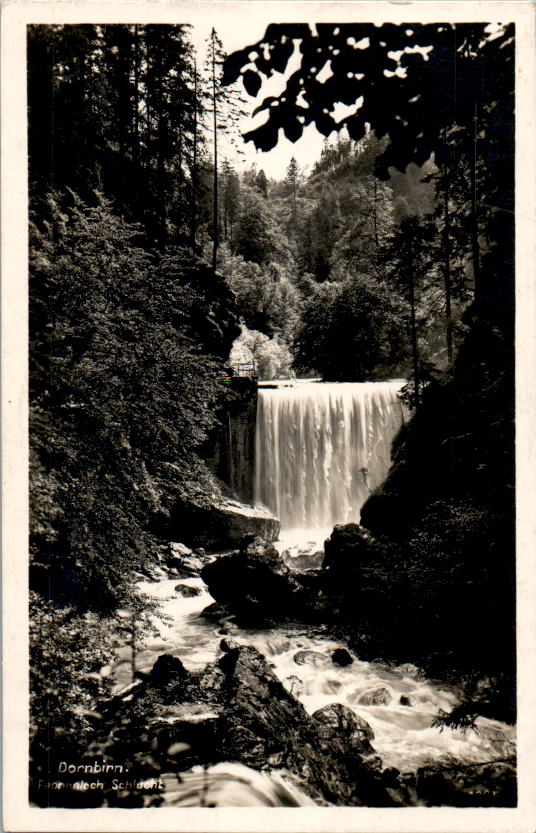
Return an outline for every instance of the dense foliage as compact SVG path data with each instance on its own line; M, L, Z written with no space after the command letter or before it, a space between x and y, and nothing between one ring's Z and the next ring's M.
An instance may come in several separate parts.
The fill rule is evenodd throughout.
M404 310L400 297L382 281L371 275L354 274L339 282L324 283L314 288L309 299L304 304L300 329L296 341L297 360L302 367L320 371L325 379L337 381L362 381L373 376L374 369L386 375L396 369L404 348Z
M135 245L136 229L114 216L103 198L92 209L77 201L64 212L52 201L49 221L42 231L34 226L31 280L32 308L32 429L35 472L42 489L33 504L33 541L36 563L46 565L46 581L60 600L109 609L127 593L133 570L143 570L154 556L155 545L147 531L148 517L165 507L173 492L203 490L203 472L196 451L215 422L213 409L225 390L225 376L215 353L232 340L231 296L224 286L218 299L217 284L206 266L189 264L187 271L177 258L153 257Z

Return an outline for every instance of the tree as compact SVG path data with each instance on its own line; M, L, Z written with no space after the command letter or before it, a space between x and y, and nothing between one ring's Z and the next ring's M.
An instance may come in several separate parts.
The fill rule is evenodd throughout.
M106 127L109 123L103 75L100 71L99 36L97 27L92 25L58 26L38 26L28 28L28 61L29 71L28 100L30 112L29 146L30 184L33 192L42 194L52 187L71 186L88 196L93 189L100 187L106 138Z
M223 227L225 239L230 241L232 246L233 234L233 229L239 212L240 190L239 178L235 171L227 160L225 160L222 167L222 199Z
M234 343L230 355L230 364L249 363L254 362L259 376L262 379L292 378L293 374L292 367L292 356L286 344L277 337L271 338L261 332L243 326L241 334Z
M191 209L190 237L192 253L195 257L197 253L198 200L199 184L199 115L200 103L198 95L198 78L197 63L194 57L193 66L193 103L192 126L192 148L191 171L190 175L192 192Z
M295 344L297 368L307 372L320 372L324 380L339 381L363 381L369 379L375 370L395 364L404 354L403 324L401 320L404 304L400 296L384 283L369 275L351 275L341 282L328 282L316 286L305 302Z
M376 156L382 151L382 145L369 133L361 143L340 139L334 146L326 142L321 157L302 192L314 205L301 222L297 238L300 266L304 272L315 273L318 280L338 279L338 273L347 271L368 273L372 268L378 276L382 268L383 252L396 223L393 191L390 184L382 182L372 173ZM430 184L427 189L434 190Z
M454 357L455 311L456 304L467 302L474 294L474 276L470 224L470 176L467 165L459 155L457 149L456 129L451 132L445 131L446 152L443 167L429 176L429 180L433 183L436 197L435 211L429 220L433 226L433 235L431 241L435 257L441 265L445 299L445 331L448 362L452 363Z
M261 169L257 175L256 182L256 186L259 191L266 199L268 195L268 184L265 172Z
M218 267L235 296L238 309L241 317L249 329L261 331L271 337L277 335L287 343L291 342L295 332L299 315L299 293L291 279L289 271L285 266L272 262L260 265L253 262L247 262L239 255L231 253L228 247L224 245L220 249Z
M205 69L207 86L206 99L208 103L207 111L212 114L213 177L213 212L212 225L213 241L212 264L216 270L219 240L218 181L218 138L221 131L232 136L236 129L238 121L243 114L240 105L240 96L237 88L229 89L221 84L224 63L226 58L222 43L213 27L208 40L207 59Z
M197 126L198 94L192 48L186 26L113 25L101 26L31 26L28 31L30 188L32 199L42 198L50 188L63 189L68 187L90 202L96 189L103 191L115 199L117 210L129 220L143 223L148 240L184 244L191 242L192 228L183 218L196 215L197 174L192 155L197 154L201 140Z
M319 198L314 207L302 224L297 236L297 243L298 261L303 272L313 273L318 281L328 280L331 273L331 259L334 247L338 238L340 226L340 218L338 202L333 187L328 183L322 190Z
M264 263L273 258L277 249L277 236L278 232L275 219L266 200L261 197L257 189L243 187L241 191L241 203L236 223L233 247L237 254L241 255L244 260L260 264Z
M419 268L417 251L418 221L414 218L407 217L402 220L393 245L398 253L398 257L395 268L398 275L398 282L409 303L409 327L411 340L414 392L414 405L418 409L420 400L420 383L421 385L417 324L417 288L419 280L422 276L422 272Z
M289 188L292 199L292 221L294 228L295 233L297 229L297 203L296 199L297 195L297 189L299 178L299 169L294 155L291 159L285 175L285 183Z
M339 238L333 248L331 256L332 265L343 263L345 268L355 272L368 272L372 269L378 275L380 270L385 248L394 230L394 218L393 195L390 187L379 181L373 176L368 176L352 186L342 182L337 189L339 196L338 202L342 216L341 229Z

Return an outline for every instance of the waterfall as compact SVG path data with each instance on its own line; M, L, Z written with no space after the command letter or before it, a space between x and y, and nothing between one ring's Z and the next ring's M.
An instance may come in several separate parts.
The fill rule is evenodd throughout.
M280 520L283 533L301 530L307 533L330 531L336 523L358 522L360 509L371 491L382 483L389 469L391 441L407 417L407 410L397 395L405 382L398 380L389 382L345 383L325 383L310 381L286 382L267 388L259 388L257 416L255 464L255 501L271 510Z

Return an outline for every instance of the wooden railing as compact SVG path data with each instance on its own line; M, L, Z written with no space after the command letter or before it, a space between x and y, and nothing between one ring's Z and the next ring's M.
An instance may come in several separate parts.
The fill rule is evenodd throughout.
M232 363L231 366L235 372L237 376L242 376L256 378L258 377L258 372L257 363L254 361L250 362L244 362Z

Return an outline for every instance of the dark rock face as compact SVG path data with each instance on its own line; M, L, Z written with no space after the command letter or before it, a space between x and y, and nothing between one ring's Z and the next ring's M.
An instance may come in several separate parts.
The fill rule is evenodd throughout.
M371 494L362 508L360 513L361 523L368 529L372 530L377 534L384 534L395 540L407 533L408 517L413 510L410 494L405 496L390 492L385 488L380 488Z
M284 617L295 612L305 601L304 589L285 565L273 545L256 537L242 544L241 552L217 559L203 568L201 575L211 594L217 602L230 606L237 614L246 619L261 622Z
M345 649L337 649L332 653L331 658L333 663L342 667L350 665L354 662L353 658L349 652Z
M337 575L341 574L345 576L367 564L370 559L370 551L375 543L374 539L366 529L354 523L343 525L336 525L330 537L325 543L325 556L323 564L323 569Z
M369 741L374 738L374 734L368 723L344 705L336 703L325 707L315 712L312 717L318 724L321 735L326 738L343 737L354 748L361 753L369 753L374 751Z
M207 454L207 462L216 475L230 487L233 493L245 502L252 503L253 499L257 397L257 383L255 379L244 377L231 377L230 381L231 395L227 401L225 412L220 415L220 424L213 433L212 454Z
M234 500L221 498L208 506L175 506L170 524L170 533L175 529L181 530L181 535L194 547L202 547L208 552L229 549L238 545L244 535L250 533L270 542L277 539L280 531L280 521L267 510Z
M179 584L175 587L175 591L184 597L195 597L201 594L201 589L197 587L193 587L185 584Z
M313 569L300 572L295 572L289 568L273 545L253 533L249 533L241 538L238 552L206 559L201 575L216 603L222 607L221 615L216 615L216 608L208 608L203 615L217 619L234 614L240 624L265 626L287 620L326 624L337 621L340 613L337 597L332 594L326 571Z
M344 731L336 733L322 731L318 721L310 718L301 704L290 695L276 678L261 654L253 648L245 647L227 653L218 664L225 674L224 690L226 703L219 726L219 743L223 756L256 767L266 765L286 767L298 775L328 800L351 805L392 806L393 802L381 784L375 772L364 762ZM352 727L352 732L358 731L357 721Z
M296 775L307 792L317 799L343 805L394 806L394 802L386 790L377 771L361 757L371 752L370 741L372 733L367 723L339 704L324 709L312 718L278 680L264 657L253 647L228 647L228 651L216 662L209 665L201 672L188 673L178 659L169 655L160 656L138 693L135 708L130 701L123 704L125 717L130 718L134 710L148 734L146 742L162 768L181 771L197 763L236 762L258 769L285 768Z
M283 621L300 619L306 622L323 623L335 621L338 614L337 601L325 594L325 576L322 570L311 570L301 573L296 573L289 569L273 545L252 534L242 537L239 553L219 557L204 568L201 575L217 602L229 606L241 624L264 625Z
M502 700L515 691L515 452L515 403L513 333L504 305L482 306L479 300L466 309L462 321L468 327L454 364L446 375L433 373L416 413L392 444L392 465L386 480L361 508L361 523L389 543L394 558L410 564L413 576L426 575L427 593L419 610L417 628L401 635L412 656L427 665L433 653L443 659L444 669L470 669L470 673L504 675ZM409 619L407 613L416 609L411 585L403 569L394 572L383 610L390 616L394 597L400 610L400 622ZM453 607L456 598L456 612L447 628L443 626ZM396 656L400 644L394 644L392 654Z

